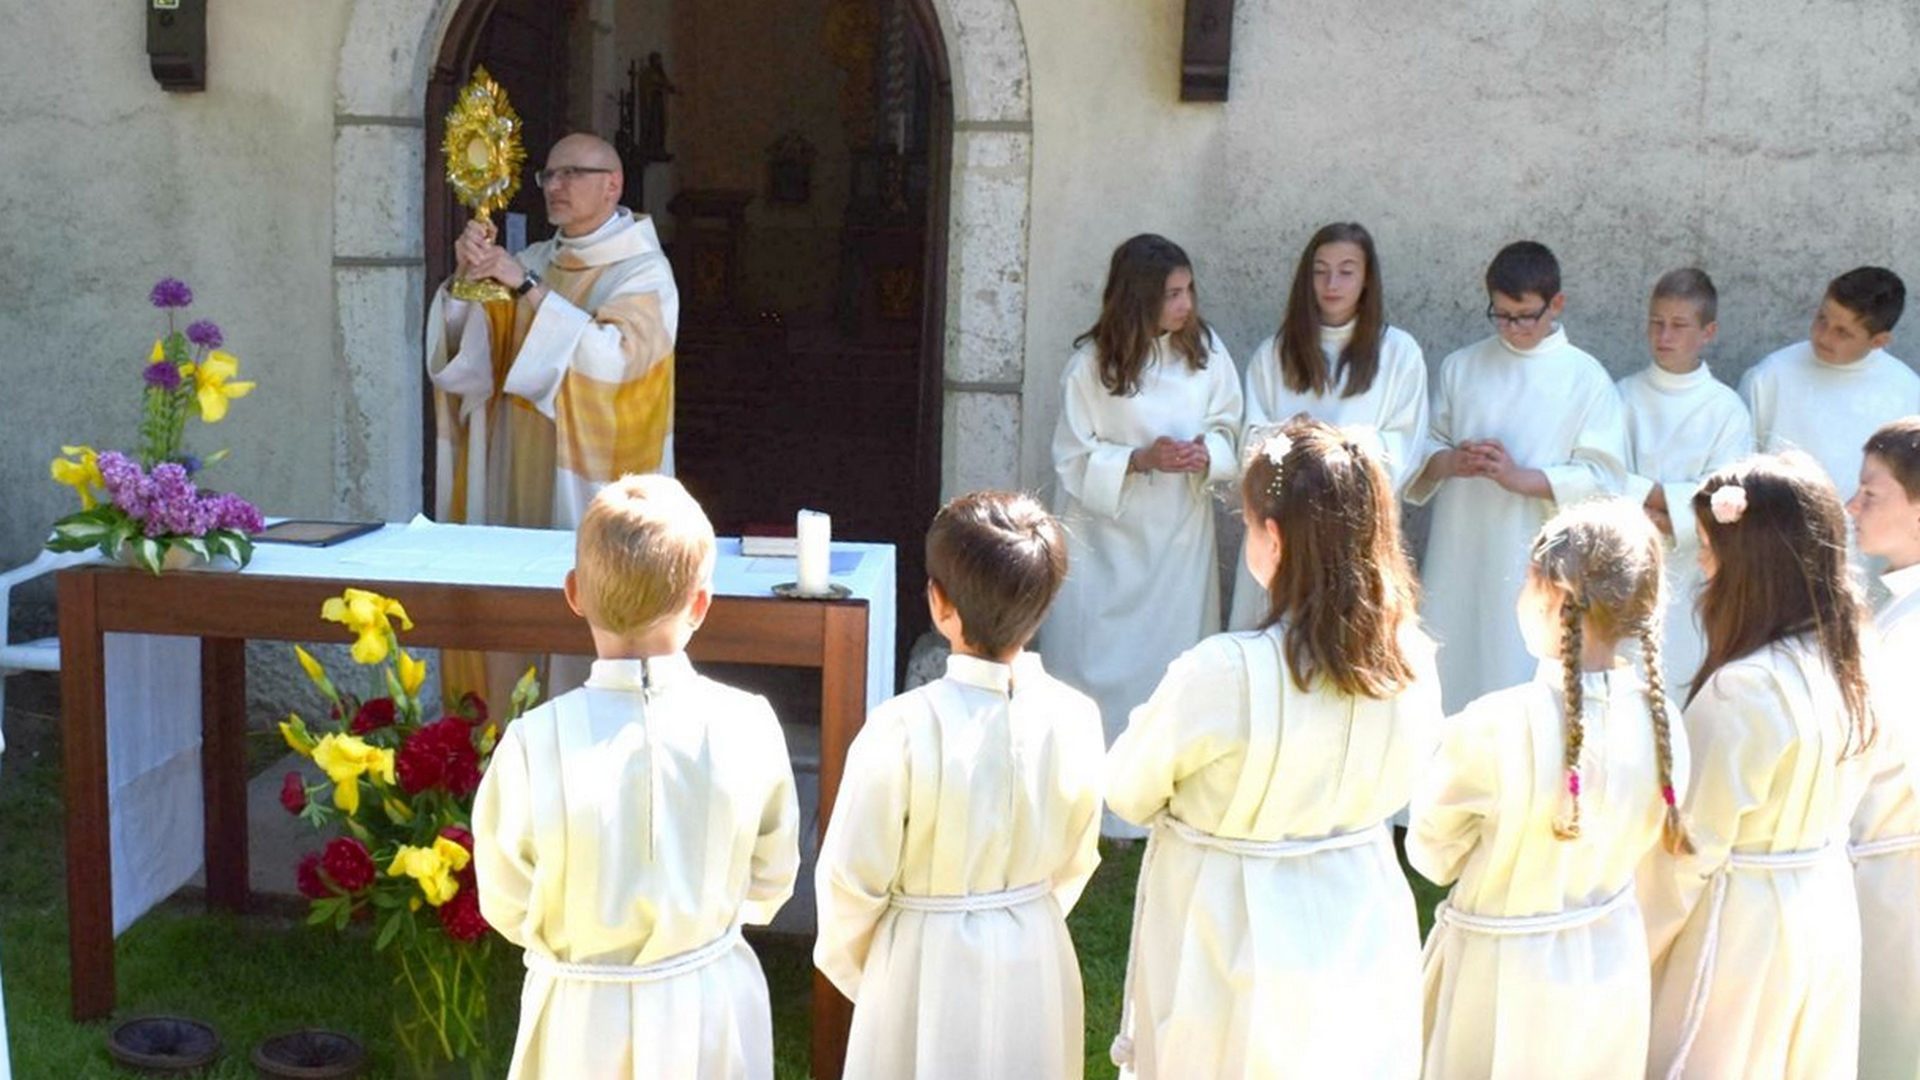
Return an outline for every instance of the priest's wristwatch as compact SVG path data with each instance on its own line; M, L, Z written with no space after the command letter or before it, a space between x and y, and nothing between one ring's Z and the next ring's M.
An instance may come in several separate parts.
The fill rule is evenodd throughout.
M514 297L524 297L536 287L544 283L534 271L527 270L523 280L513 291Z

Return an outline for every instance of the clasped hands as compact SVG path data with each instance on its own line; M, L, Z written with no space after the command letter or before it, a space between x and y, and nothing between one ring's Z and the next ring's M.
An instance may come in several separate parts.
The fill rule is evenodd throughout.
M454 245L457 277L474 281L491 279L510 289L517 289L526 278L526 271L513 256L495 242L496 231L492 224L475 219L469 221Z
M1129 459L1129 469L1134 472L1205 473L1210 469L1210 454L1205 445L1204 436L1196 436L1190 440L1180 440L1162 435L1151 444L1133 451Z
M1442 452L1447 456L1443 467L1446 477L1483 477L1491 480L1504 489L1517 494L1550 498L1551 493L1543 473L1517 463L1499 439L1462 439L1453 449Z

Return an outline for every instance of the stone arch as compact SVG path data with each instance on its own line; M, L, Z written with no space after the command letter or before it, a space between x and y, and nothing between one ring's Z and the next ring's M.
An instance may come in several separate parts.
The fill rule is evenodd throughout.
M425 263L421 231L424 109L428 76L462 0L357 0L351 12L336 71L332 266L335 310L334 511L346 515L406 516L420 508L424 412L420 374ZM1018 485L1022 385L1024 377L1032 127L1027 53L1014 0L929 0L947 51L953 105L945 288L942 486L945 492Z

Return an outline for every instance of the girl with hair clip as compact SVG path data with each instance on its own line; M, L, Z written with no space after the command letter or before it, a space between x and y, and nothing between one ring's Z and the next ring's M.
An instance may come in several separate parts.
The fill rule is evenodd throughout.
M1246 434L1301 413L1362 433L1377 452L1397 494L1421 462L1428 421L1426 364L1420 347L1408 333L1386 322L1381 270L1370 233L1358 223L1333 223L1318 229L1299 256L1279 330L1256 349L1245 373ZM1245 567L1244 554L1235 580L1228 624L1235 630L1259 626L1269 607L1268 590Z
M1415 773L1431 755L1442 717L1432 644L1418 628L1414 579L1405 558L1391 484L1375 452L1319 421L1299 416L1276 431L1254 432L1242 484L1248 563L1274 590L1260 631L1213 635L1178 658L1108 754L1107 804L1123 819L1153 827L1138 882L1121 1029L1112 1054L1127 1075L1145 1078L1308 1076L1404 1078L1416 1074L1420 1057L1418 926L1411 893L1383 822L1409 799Z
M1069 533L1071 570L1039 641L1048 666L1059 678L1096 699L1110 745L1132 708L1148 698L1156 676L1172 659L1221 626L1219 563L1209 485L1234 478L1242 396L1232 359L1198 313L1191 261L1178 245L1150 233L1125 241L1112 256L1098 322L1082 337L1062 379L1064 399L1051 450L1059 483L1058 512ZM1143 836L1108 813L1101 830L1107 836Z
M1646 1061L1649 1001L1647 940L1633 885L1636 870L1651 849L1688 850L1675 789L1687 766L1687 740L1671 727L1660 662L1663 541L1638 505L1607 498L1579 504L1551 518L1534 540L1516 615L1529 650L1543 661L1535 681L1483 696L1446 722L1440 751L1415 789L1406 846L1409 862L1431 881L1454 886L1437 911L1425 955L1426 1078L1619 1078L1639 1075ZM1638 667L1621 657L1623 643L1637 643L1645 658Z
M1792 454L1759 457L1711 473L1691 502L1706 582L1699 603L1707 650L1683 719L1695 753L1684 807L1696 850L1648 862L1640 883L1653 951L1654 1009L1649 1077L1847 1077L1855 1074L1861 998L1861 931L1844 839L1869 775L1866 749L1876 738L1862 651L1865 609L1847 573L1847 526L1835 489L1811 458Z

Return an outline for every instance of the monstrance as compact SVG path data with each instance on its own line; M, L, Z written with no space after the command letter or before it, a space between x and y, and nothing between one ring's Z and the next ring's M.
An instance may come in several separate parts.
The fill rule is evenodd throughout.
M502 89L482 66L476 68L470 81L461 91L446 119L443 147L448 180L460 203L474 211L475 218L494 234L490 213L507 205L518 190L525 154L521 141L521 122ZM498 281L457 279L449 286L449 293L457 299L483 302L509 299L512 293Z

